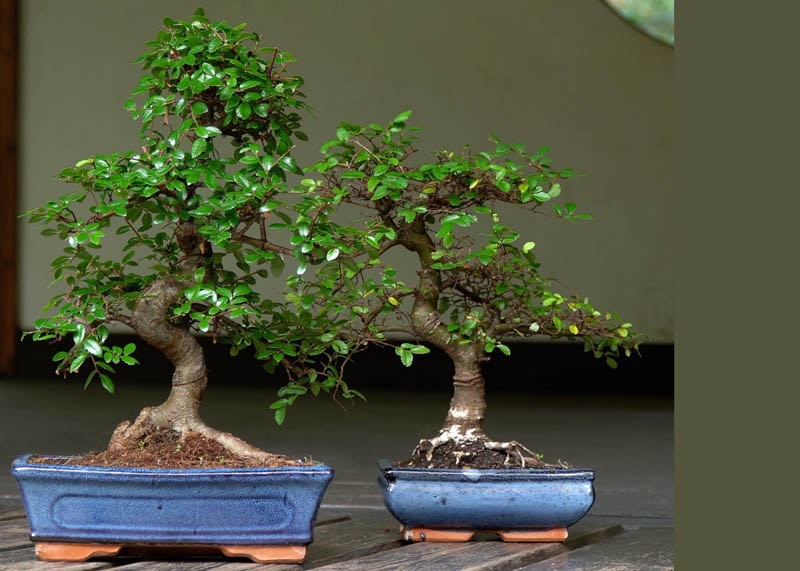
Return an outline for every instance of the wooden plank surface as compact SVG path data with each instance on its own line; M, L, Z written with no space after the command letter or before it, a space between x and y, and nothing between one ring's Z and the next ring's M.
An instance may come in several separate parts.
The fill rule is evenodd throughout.
M220 559L196 560L174 560L165 559L161 560L144 560L132 561L120 567L116 566L115 569L122 571L301 571L305 568L299 565L281 564L261 564L245 561ZM34 568L30 571L39 571ZM114 562L119 566L119 561Z
M341 510L340 520L327 525L320 525L315 529L314 542L308 547L308 556L303 568L310 569L402 547L404 544L399 533L400 525L386 510L376 510L363 509L354 511Z
M18 549L0 552L0 568L3 571L91 571L109 569L112 567L112 563L105 561L93 561L77 563L67 563L43 562L36 559L33 546L23 549Z
M603 523L583 522L570 529L570 539L564 543L506 543L498 540L494 534L476 534L472 541L464 543L427 543L423 542L407 544L395 541L385 545L381 551L361 556L357 555L318 567L313 562L304 568L326 571L378 571L406 571L412 569L429 569L437 571L495 571L515 569L565 553L573 546L580 546L620 534L624 531L619 525Z
M566 547L556 543L536 544L507 543L496 541L472 541L463 543L416 543L395 549L315 568L320 571L353 571L358 570L407 571L411 569L429 569L439 571L485 571L517 568L521 565L539 561L566 551Z
M16 549L31 547L32 544L29 538L29 528L26 518L18 518L8 519L4 521L0 521L0 552Z
M624 532L619 525L589 518L570 528L570 535L566 543L508 543L500 541L495 534L476 534L472 541L464 543L408 543L401 540L400 524L385 510L362 504L348 507L323 508L318 517L313 543L309 545L307 559L302 565L280 564L257 564L245 559L233 559L214 554L181 558L168 552L161 552L144 557L121 556L91 560L85 563L49 563L36 560L26 519L21 515L10 515L0 520L0 568L4 571L43 571L59 569L78 571L113 568L123 571L298 571L310 569L326 571L431 569L437 571L491 571L520 569L565 554L571 550L581 551Z
M673 528L644 528L626 532L614 538L573 550L542 562L523 567L518 571L603 571L612 569L616 571L671 571L674 567Z
M0 521L11 518L20 517L25 517L25 514L21 499L7 498L0 497Z

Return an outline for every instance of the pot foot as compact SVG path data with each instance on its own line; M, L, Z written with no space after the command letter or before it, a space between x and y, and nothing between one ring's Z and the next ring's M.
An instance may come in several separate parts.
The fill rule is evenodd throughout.
M279 545L257 546L238 545L236 546L218 546L222 553L229 557L246 557L257 563L299 563L303 562L306 556L306 546L294 545Z
M504 542L562 542L568 537L568 530L564 527L551 528L553 529L543 530L513 531L500 531L496 532Z
M205 556L212 556L221 552L225 557L239 557L248 558L257 563L300 563L305 560L307 547L302 545L167 545L80 543L35 542L36 557L42 561L78 562L85 561L93 557L108 557L118 555L124 548L124 554L140 557L167 555L192 557Z
M405 526L401 532L404 540L408 541L449 542L464 542L469 541L477 530L433 529L421 527ZM496 533L503 542L563 542L569 534L564 526L545 530L502 531L494 530L481 530L482 533Z
M117 555L123 545L118 544L72 543L48 542L35 542L35 552L38 559L44 561L57 561L76 562L85 561L92 557L110 556Z
M475 532L472 530L458 530L434 529L419 527L408 526L403 528L402 533L403 539L407 541L449 542L464 542L469 541Z

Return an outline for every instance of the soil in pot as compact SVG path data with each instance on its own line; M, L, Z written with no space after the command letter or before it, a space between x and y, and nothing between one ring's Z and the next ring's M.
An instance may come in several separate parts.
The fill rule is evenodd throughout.
M283 455L271 454L264 459L237 456L214 440L196 432L188 431L184 437L170 428L154 427L138 438L129 440L120 448L89 452L80 456L61 459L62 463L81 465L111 467L172 468L231 468L305 466L312 466L314 462L307 460L296 460ZM59 462L59 458L34 456L29 461L52 464Z
M426 449L425 440L415 449L410 458L396 461L394 465L398 467L409 468L512 469L527 468L556 469L571 468L569 464L560 460L555 463L546 462L541 455L533 452L515 442L503 444L506 446L511 445L508 450L497 449L496 444L485 438L478 438L457 441L451 440L443 443L431 449Z

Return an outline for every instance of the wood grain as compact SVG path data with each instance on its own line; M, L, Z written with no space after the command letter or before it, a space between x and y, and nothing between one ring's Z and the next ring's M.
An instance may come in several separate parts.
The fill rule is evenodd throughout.
M18 332L16 313L16 235L17 151L18 129L17 108L18 76L18 0L0 0L0 375L10 375L13 371Z

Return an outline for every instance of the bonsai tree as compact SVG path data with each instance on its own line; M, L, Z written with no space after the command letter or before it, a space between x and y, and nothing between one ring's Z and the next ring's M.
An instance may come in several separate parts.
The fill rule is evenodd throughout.
M303 298L320 306L317 310L328 317L351 348L339 365L346 365L353 353L371 344L391 344L405 366L434 346L448 356L454 368L452 398L440 433L418 442L410 461L430 467L479 466L487 461L510 467L543 466L542 457L517 442L497 442L484 433L485 383L482 366L494 353L510 354L508 339L537 336L582 341L586 350L615 368L619 357L632 355L642 339L631 331L631 324L594 308L585 297L559 292L556 281L543 275L535 255L536 243L502 221L511 206L529 215L538 214L574 222L591 217L577 212L574 202L559 203L563 182L573 176L572 170L553 168L545 146L530 154L521 144L507 144L492 136L492 151L437 152L432 161L413 164L416 128L405 125L411 113L406 110L386 125L341 124L334 139L322 145L322 159L311 168L317 178L305 178L302 184L333 202L355 206L364 222L341 228L337 238L342 256L320 268L315 280L307 280L303 287L314 293ZM415 262L416 275L405 281L387 260L395 249L409 253ZM399 334L406 338L392 344L391 336Z
M260 47L257 34L220 22L211 23L199 9L190 21L167 19L146 53L137 60L145 70L125 107L140 124L140 147L133 151L93 155L60 172L60 179L78 188L25 214L32 222L43 224L43 234L59 238L66 246L51 264L54 281L63 285L31 332L34 340L71 341L71 347L54 355L59 374L86 372L85 383L99 381L108 392L114 392L113 374L119 365L137 365L136 344L113 345L112 327L124 326L168 357L174 368L169 396L161 405L145 408L133 422L122 422L113 433L108 450L133 448L154 428L169 429L182 436L198 434L219 444L227 454L257 462L273 462L273 456L236 437L207 426L198 413L208 374L197 332L229 345L232 356L249 347L269 372L284 363L290 380L276 409L281 420L285 405L312 385L314 393L341 387L334 378L315 377L310 383L300 361L289 363L295 354L316 355L332 341L320 340L312 314L300 314L260 292L257 283L278 276L287 260L293 261L299 273L326 253L322 237L329 211L323 197L290 189L286 177L303 173L292 156L296 140L304 140L300 113L308 108L302 92L303 79L289 71L292 55L273 47ZM108 247L107 237L112 232L122 236L122 248ZM305 378L302 389L291 380ZM352 396L345 386L340 394Z

